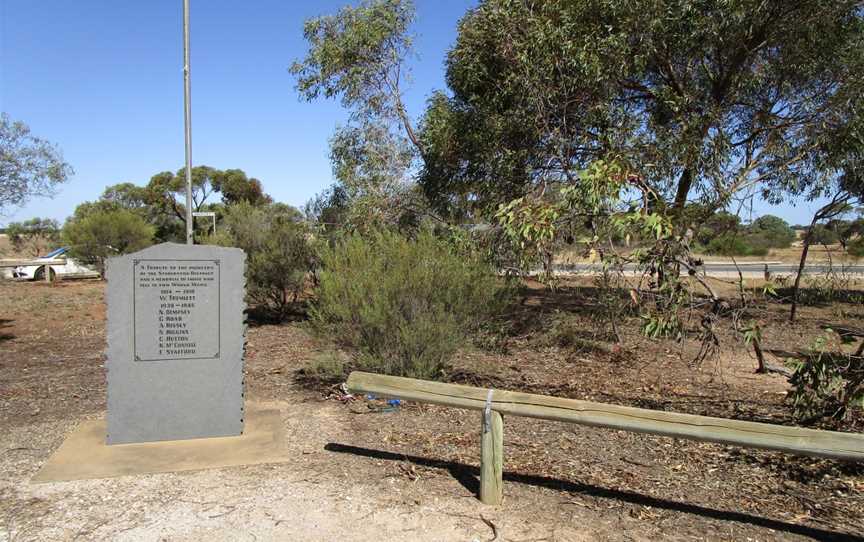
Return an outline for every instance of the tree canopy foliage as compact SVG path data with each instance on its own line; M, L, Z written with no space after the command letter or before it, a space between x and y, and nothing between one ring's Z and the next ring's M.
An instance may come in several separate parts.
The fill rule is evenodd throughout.
M248 294L252 301L269 310L275 318L280 320L285 317L292 303L297 301L304 288L308 274L312 271L315 262L313 245L308 228L302 221L302 215L297 209L284 204L254 205L247 201L240 201L226 207L222 220L220 230L205 242L241 248L247 255L246 273Z
M202 211L210 198L217 194L221 196L221 202L226 205L243 201L256 205L267 205L273 200L264 193L261 182L255 178L249 178L244 171L237 169L220 170L203 165L191 168L193 212ZM146 187L146 198L149 205L156 207L164 214L171 214L184 224L186 220L186 173L184 167L173 174L166 171L154 175Z
M351 111L353 119L397 119L404 123L409 136L416 142L408 115L402 100L403 86L408 73L404 63L411 50L412 40L409 34L409 28L414 19L414 5L404 0L368 0L355 7L345 7L334 15L317 17L307 20L304 26L304 35L309 43L309 50L305 59L292 63L291 71L297 78L297 89L305 99L312 100L322 96L329 98L339 98L344 106Z
M422 139L426 153L421 183L432 201L445 210L463 201L484 209L556 183L579 184L578 173L596 160L619 161L634 178L630 189L677 213L694 197L719 208L742 192L757 190L772 200L825 185L841 171L850 144L837 144L840 139L855 141L861 99L864 34L859 3L851 0L776 2L737 0L727 2L596 0L533 2L525 0L485 0L460 22L457 42L447 59L447 82L452 95L439 93L432 97L423 122Z
M185 236L185 170L181 169L175 174L164 172L154 175L145 187L128 182L108 186L98 200L83 203L77 206L74 213L63 226L63 240L72 247L72 255L102 270L108 257L138 250L155 242L182 241ZM193 167L193 210L213 210L221 217L229 206L243 204L251 208L271 205L272 199L263 192L259 179L250 178L240 169L219 170L206 166ZM199 226L198 236L203 237L210 223ZM221 195L221 202L207 202L215 194Z
M14 121L5 113L0 113L0 211L23 204L32 197L53 195L58 185L66 181L73 172L71 166L64 161L62 154L56 146L31 134L30 128L22 122Z
M696 239L707 253L731 256L765 256L770 249L781 248L788 248L796 237L795 232L784 219L771 215L764 215L754 220L752 224L741 227L739 217L723 212L718 212L700 225Z
M62 230L63 240L70 248L70 255L79 259L83 262L95 266L100 273L104 273L107 258L141 250L152 244L154 239L154 227L146 222L140 215L130 210L121 208L109 209L101 209L93 207L86 207L67 221Z
M327 194L344 199L344 212L340 218L345 226L362 230L382 225L415 222L417 215L425 212L425 201L412 183L411 170L422 149L412 121L403 102L404 87L410 75L406 62L412 51L410 26L414 19L413 3L405 0L368 0L355 7L345 7L336 14L309 19L304 26L304 34L310 46L306 56L292 65L291 72L297 77L297 88L303 99L312 100L321 97L338 99L351 112L348 124L339 127L330 142L333 173L337 183ZM320 206L322 201L310 202L309 208Z

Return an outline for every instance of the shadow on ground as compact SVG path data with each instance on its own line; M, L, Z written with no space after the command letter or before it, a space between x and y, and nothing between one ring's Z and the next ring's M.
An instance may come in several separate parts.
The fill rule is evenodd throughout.
M0 343L14 339L15 335L3 332L2 329L12 327L11 323L15 321L12 319L4 319L0 318Z
M550 316L559 313L592 317L602 320L608 312L605 308L611 298L616 298L625 304L629 298L629 291L617 288L607 291L591 286L560 286L554 289L546 288L520 288L518 297L520 301L508 310L508 318L512 334L519 335L540 332L548 326Z
M295 302L287 304L281 311L272 309L262 305L252 305L246 310L247 324L251 327L255 327L267 325L277 325L304 321L308 319L307 308L305 302Z
M864 303L864 292L856 289L833 288L827 287L823 288L801 287L798 294L799 304L803 306L812 306L823 307L833 303L859 304ZM786 304L791 303L793 296L793 288L787 287L776 289L774 296L777 301Z
M542 476L505 472L502 478L506 481L541 487L606 499L611 499L637 505L696 515L716 520L737 522L825 541L864 541L863 537L794 524L735 511L717 510L693 504L672 501L628 491L612 489L571 481ZM453 462L334 443L329 443L324 447L327 451L389 461L405 461L423 467L445 470L471 493L479 494L479 468L461 463Z

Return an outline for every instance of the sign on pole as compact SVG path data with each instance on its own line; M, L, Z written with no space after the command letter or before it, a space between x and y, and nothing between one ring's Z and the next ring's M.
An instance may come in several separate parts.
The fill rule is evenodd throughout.
M206 212L198 211L192 213L194 217L210 217L212 220L212 233L215 234L216 230L216 212Z

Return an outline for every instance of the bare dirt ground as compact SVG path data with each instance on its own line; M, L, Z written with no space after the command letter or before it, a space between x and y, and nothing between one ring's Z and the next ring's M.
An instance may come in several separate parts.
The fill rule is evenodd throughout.
M505 420L505 504L488 508L477 501L480 419L471 412L409 404L388 413L378 401L333 399L328 385L302 379L302 371L328 348L302 321L249 327L246 392L251 401L272 402L281 408L293 461L283 464L36 485L29 481L79 420L102 415L105 407L103 356L105 333L103 282L69 282L54 285L0 282L0 541L13 540L634 540L864 540L864 470L859 466L723 446L517 418ZM620 351L592 348L603 336L583 286L570 284L553 293L536 287L528 289L504 339L485 349L466 344L449 376L454 381L659 409L786 424L793 423L784 398L788 383L781 376L752 374L755 363L733 336L721 338L725 353L692 367L695 342L649 342L627 324ZM860 303L801 308L801 323L790 328L783 317L786 305L768 306L777 316L765 320L766 347L807 347L825 318L861 326L864 310ZM844 430L861 429L860 420L854 419Z

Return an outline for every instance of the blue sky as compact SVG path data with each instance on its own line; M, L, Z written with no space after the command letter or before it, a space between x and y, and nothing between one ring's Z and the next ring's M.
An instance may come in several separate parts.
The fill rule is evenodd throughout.
M0 0L0 109L29 124L34 134L58 144L76 173L54 199L39 198L0 220L0 224L39 215L64 220L80 202L97 198L106 185L128 181L144 185L154 173L183 166L182 0L124 1L86 0ZM191 0L193 163L222 168L237 167L262 180L266 191L278 200L299 206L333 181L328 156L328 137L347 116L336 101L300 102L288 66L305 52L302 24L308 17L336 12L347 0L318 2ZM417 59L412 62L414 80L406 98L410 112L418 117L431 90L443 88L443 60L456 35L456 24L475 1L417 1Z
M119 1L95 0L0 0L0 109L27 123L35 134L58 144L76 173L54 199L40 198L0 219L0 224L45 215L62 221L81 202L98 198L106 185L129 181L144 185L154 173L183 166L182 0ZM193 164L242 169L263 181L265 190L277 200L299 206L332 182L327 139L347 116L336 101L306 103L299 100L288 66L306 51L301 28L305 18L337 11L347 0L309 2L192 0L192 64ZM418 117L430 92L444 87L444 58L456 35L456 24L475 0L417 0L416 46L419 57L412 62L414 80L406 98L410 113ZM816 204L802 204L795 208L758 208L796 222L803 222Z

